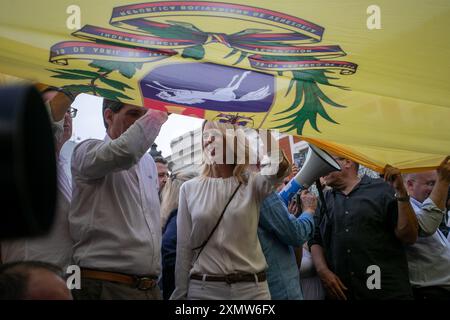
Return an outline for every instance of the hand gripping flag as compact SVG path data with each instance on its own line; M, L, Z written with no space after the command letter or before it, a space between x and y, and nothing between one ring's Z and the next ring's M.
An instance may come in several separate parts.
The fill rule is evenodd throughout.
M401 168L404 172L435 167L450 151L450 86L448 78L450 71L450 43L447 38L450 30L450 4L449 0L421 1L400 0L396 1L378 0L375 7L371 1L327 1L323 0L245 1L98 1L79 0L74 7L71 1L42 1L7 0L2 2L0 14L0 72L62 87L75 92L87 93L146 107L197 117L259 128L277 129L353 159L380 172L387 163Z

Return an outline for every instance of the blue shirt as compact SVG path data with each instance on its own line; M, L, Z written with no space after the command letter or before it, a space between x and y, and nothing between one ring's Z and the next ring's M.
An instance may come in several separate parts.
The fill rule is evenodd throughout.
M176 254L177 234L177 227L176 223L177 217L177 208L170 213L170 214L165 226L162 231L163 236L162 237L162 247L161 245L162 263L163 267L166 265L171 266L175 265Z
M176 222L177 218L177 208L171 212L169 217L163 230L162 243L161 249L162 261L162 276L160 286L163 291L163 296L164 300L168 300L175 288L175 282L174 277L176 257L177 233L177 226Z
M260 218L258 230L259 239L268 265L267 274L267 279L270 292L273 300L299 300L303 299L300 287L299 276L299 270L296 262L294 250L292 246L300 247L313 236L314 228L314 223L313 216L308 213L304 213L297 218L289 212L280 196L276 193L271 193L263 202L260 209Z

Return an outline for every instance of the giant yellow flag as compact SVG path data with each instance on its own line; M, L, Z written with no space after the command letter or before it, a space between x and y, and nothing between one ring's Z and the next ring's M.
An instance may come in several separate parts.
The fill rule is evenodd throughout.
M0 15L0 72L125 102L187 115L236 123L257 128L277 129L288 134L297 135L326 149L344 154L379 172L387 162L406 171L435 167L450 151L450 62L450 2L446 0L423 1L415 0L377 1L353 0L328 1L322 0L242 1L111 1L67 0L51 1L2 0Z

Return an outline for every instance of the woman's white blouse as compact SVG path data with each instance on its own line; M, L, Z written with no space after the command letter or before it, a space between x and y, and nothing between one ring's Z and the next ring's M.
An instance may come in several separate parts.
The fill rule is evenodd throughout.
M191 250L201 245L206 239L218 220L226 204L239 183L236 177L224 178L198 177L183 184L180 191L179 205L177 219L177 249L175 275L175 282L176 288L172 295L171 299L182 299L186 297L189 283L189 274L223 275L240 272L251 273L257 273L266 269L266 261L257 236L259 217L260 204L270 192L274 191L274 184L280 180L273 176L257 174L251 174L246 185L242 184L229 205L219 225L196 261L192 266L199 250Z

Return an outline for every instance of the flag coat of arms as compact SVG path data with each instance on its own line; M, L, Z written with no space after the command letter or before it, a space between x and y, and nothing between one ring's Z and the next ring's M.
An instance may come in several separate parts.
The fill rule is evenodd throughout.
M78 0L75 6L69 1L42 1L7 0L2 2L0 14L0 72L114 100L190 116L233 123L254 128L276 129L284 133L298 136L327 150L337 152L380 172L387 163L401 168L404 172L434 168L450 151L450 69L449 58L450 4L447 0L423 1L377 1L376 6L369 1L328 1L324 0L246 1L98 1Z

